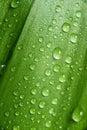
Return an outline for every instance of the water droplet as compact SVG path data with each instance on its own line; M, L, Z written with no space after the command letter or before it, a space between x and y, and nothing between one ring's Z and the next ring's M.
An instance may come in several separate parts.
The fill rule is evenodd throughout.
M17 8L18 7L20 2L18 1L20 0L12 0L11 5L12 8Z
M5 112L4 116L5 115L7 118L9 116L9 112Z
M76 33L72 33L71 35L71 39L70 39L72 43L76 43L77 41L77 34Z
M39 37L39 42L42 43L43 41L43 37Z
M34 87L31 91L31 92L34 96L37 92L37 91Z
M35 65L31 64L33 65L30 65L30 69L33 70L35 69Z
M52 29L52 25L50 25L49 27L48 25L48 30L51 32L53 28Z
M61 85L57 85L56 89L59 90L61 90Z
M13 125L13 130L20 130L20 127L16 125L14 127Z
M46 88L45 87L42 91L42 95L44 96L48 96L49 94L49 90Z
M24 95L20 95L20 99L24 99Z
M36 130L36 128L32 128L29 130Z
M74 21L73 24L74 26L78 26L78 22L76 21Z
M5 22L8 22L8 20L9 19L5 18Z
M60 59L61 59L62 55L61 49L58 47L54 49L53 52L53 58L57 60Z
M56 25L57 22L56 19L53 19L52 21L53 25Z
M44 47L40 47L40 51L43 52L44 52Z
M54 109L52 108L48 111L50 112L48 113L53 115L54 111Z
M20 50L24 47L22 45L18 45L17 48L19 50Z
M55 105L57 104L57 98L55 98L52 100L52 104Z
M51 121L47 121L46 124L47 129L48 128L51 127Z
M65 75L63 75L59 77L59 81L62 83L66 81Z
M53 68L54 72L59 72L60 67L56 64L56 66L55 64Z
M45 106L45 102L43 101L42 100L39 104L40 109L41 108L44 108Z
M23 77L25 81L28 81L28 76L25 76Z
M34 104L36 103L36 99L31 99L31 103Z
M15 71L15 67L12 67L11 70L11 72L14 72Z
M80 18L81 16L81 11L79 9L76 13L76 17Z
M70 28L70 24L65 22L62 26L62 30L65 32L69 32Z
M71 63L72 59L72 58L68 56L67 58L66 56L65 62L69 64Z
M51 48L52 44L51 42L48 42L47 45L48 48Z
M48 69L45 70L45 75L48 76L52 75L51 74L51 71Z
M13 94L15 96L19 95L18 94L18 91L14 91Z
M19 112L15 112L15 116L19 116Z
M30 109L30 114L35 114L35 109L33 108Z
M59 5L57 5L55 9L55 10L57 13L61 11L61 6Z
M21 103L20 101L19 106L22 107L23 105L22 101Z
M82 106L77 106L75 110L73 111L72 118L75 122L78 122L82 119L83 115L83 111L81 107Z

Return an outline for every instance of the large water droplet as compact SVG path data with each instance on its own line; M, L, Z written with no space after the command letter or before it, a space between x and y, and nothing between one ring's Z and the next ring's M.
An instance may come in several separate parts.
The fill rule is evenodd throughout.
M18 1L20 0L12 0L11 5L12 8L17 8L18 7L20 2Z
M38 92L37 91L34 87L31 91L32 95L34 95Z
M62 26L62 30L65 32L69 32L70 28L70 24L65 22Z
M76 33L72 33L71 36L70 40L71 40L72 43L76 43L77 41L77 34Z
M62 55L61 49L58 47L54 49L53 52L53 58L57 60L60 59L61 59Z
M34 104L36 103L36 99L31 99L31 103Z
M75 107L77 108L73 111L72 118L75 122L78 122L82 119L83 115L83 111L81 107L82 106L77 106L79 107Z
M45 87L42 91L42 95L44 96L48 96L49 94L49 90L46 88Z
M14 127L13 125L13 130L20 130L20 127L16 125Z

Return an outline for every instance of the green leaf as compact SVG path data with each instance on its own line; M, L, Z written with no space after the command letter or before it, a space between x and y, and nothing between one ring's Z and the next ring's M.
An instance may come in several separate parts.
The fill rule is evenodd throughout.
M14 50L11 57L6 61L7 65L5 71L1 77L0 82L0 129L11 130L72 130L82 130L87 129L87 77L87 40L86 36L87 32L87 15L86 11L87 7L87 2L82 0L57 0L59 1L53 0L35 0L35 1L29 13L25 23L22 31L20 35L16 41L16 48L14 45ZM10 31L7 29L8 33ZM2 47L3 50L4 43Z

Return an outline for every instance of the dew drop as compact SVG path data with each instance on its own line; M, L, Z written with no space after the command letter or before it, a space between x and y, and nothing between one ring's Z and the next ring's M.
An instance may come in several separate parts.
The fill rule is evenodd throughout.
M20 99L24 99L24 95L20 95Z
M53 28L52 28L51 24L49 27L48 25L48 30L51 32Z
M34 104L36 103L36 99L31 99L31 103Z
M62 83L66 81L65 75L63 75L59 77L59 81Z
M45 75L48 76L52 75L51 74L51 71L48 69L45 70Z
M47 96L49 95L49 90L45 88L42 90L42 95L46 97Z
M5 112L4 116L5 115L7 118L9 116L9 112Z
M52 100L52 104L55 105L57 104L57 98L55 98Z
M57 22L56 19L53 19L52 21L53 25L56 25Z
M19 116L19 112L15 112L15 116Z
M16 125L14 127L13 125L13 130L20 130L20 127Z
M34 95L38 92L37 91L34 87L31 91L31 94Z
M76 13L76 17L80 18L81 16L81 11L79 9Z
M61 49L58 47L54 49L53 52L53 58L57 60L60 59L61 59L62 55Z
M45 102L43 101L42 100L39 104L40 109L41 108L44 108L45 106Z
M25 81L28 81L28 76L25 76L23 77Z
M81 107L82 106L77 106L79 107L75 107L77 108L73 111L72 118L75 122L78 122L82 119L83 115L83 111Z
M56 64L56 66L55 64L53 68L54 72L59 72L60 67Z
M48 128L51 127L51 121L47 121L46 124L47 129Z
M12 0L11 5L12 8L17 8L18 7L20 2L18 1L20 0Z
M35 68L35 65L31 64L33 65L30 65L30 70L32 70L32 72Z
M59 5L57 5L55 9L55 10L57 13L61 11L61 6Z
M30 109L30 114L35 114L35 109L33 108Z
M65 62L68 64L70 64L72 60L72 58L68 56L67 58L66 56Z
M51 48L52 44L51 42L48 42L47 45L48 48Z
M11 72L14 72L15 71L15 67L12 67L11 70Z
M70 24L65 22L62 26L62 30L65 32L69 32L70 28Z
M49 111L49 114L53 115L54 111L54 109L52 107Z
M71 36L70 40L71 40L72 43L76 43L77 41L77 34L76 33L72 33Z
M39 42L42 43L43 41L43 37L39 37Z

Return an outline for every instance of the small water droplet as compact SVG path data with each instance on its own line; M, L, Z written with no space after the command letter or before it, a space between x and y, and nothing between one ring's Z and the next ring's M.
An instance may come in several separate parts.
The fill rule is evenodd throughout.
M48 76L52 75L51 74L51 71L48 69L45 70L45 75Z
M24 99L24 95L20 95L20 99Z
M20 127L16 125L14 127L13 125L13 130L20 130Z
M46 97L47 96L49 95L49 90L46 88L45 87L42 91L42 95Z
M68 56L67 56L65 60L66 63L70 64L72 60L72 58Z
M65 22L62 26L62 30L65 32L69 32L70 28L70 24Z
M55 9L55 10L57 13L61 11L61 6L59 5L57 5Z
M52 44L51 42L48 42L47 45L48 48L51 48Z
M76 122L78 122L82 119L83 115L83 111L81 107L82 106L77 106L73 112L72 117L72 119Z
M51 32L53 28L52 29L52 25L49 25L48 28L49 31Z
M19 50L20 50L24 47L22 45L18 45L17 48Z
M79 9L76 13L76 17L80 18L81 16L81 11Z
M35 114L35 109L33 108L30 109L30 114Z
M37 91L34 87L31 91L31 92L34 96L37 92Z
M15 116L19 116L19 112L15 112Z
M58 66L60 65L55 64L53 67L54 72L59 72L60 67Z
M66 81L65 75L63 75L59 77L59 81L62 83Z
M36 99L31 99L31 103L34 104L36 103Z
M52 104L55 105L56 105L58 101L57 98L55 98L52 100Z
M45 102L43 101L42 100L39 104L40 109L41 108L44 108L45 106Z
M56 19L53 19L52 21L53 25L56 25L57 22Z
M42 43L43 41L43 37L39 37L39 42Z
M11 72L14 72L15 71L15 67L11 67Z
M72 43L76 43L77 41L77 34L76 33L72 33L71 36L70 40L71 40Z
M40 52L44 52L44 47L40 47Z
M48 128L51 127L51 121L47 121L46 124L47 129Z
M9 112L5 112L4 116L5 115L7 118L9 116Z
M18 1L20 0L12 0L11 5L12 8L17 8L18 7L20 2Z
M35 69L35 65L33 63L31 66L30 64L30 69L33 71Z
M53 52L53 58L57 60L60 59L61 59L62 55L61 49L58 47L54 49Z
M25 76L23 77L25 81L28 81L28 76Z

